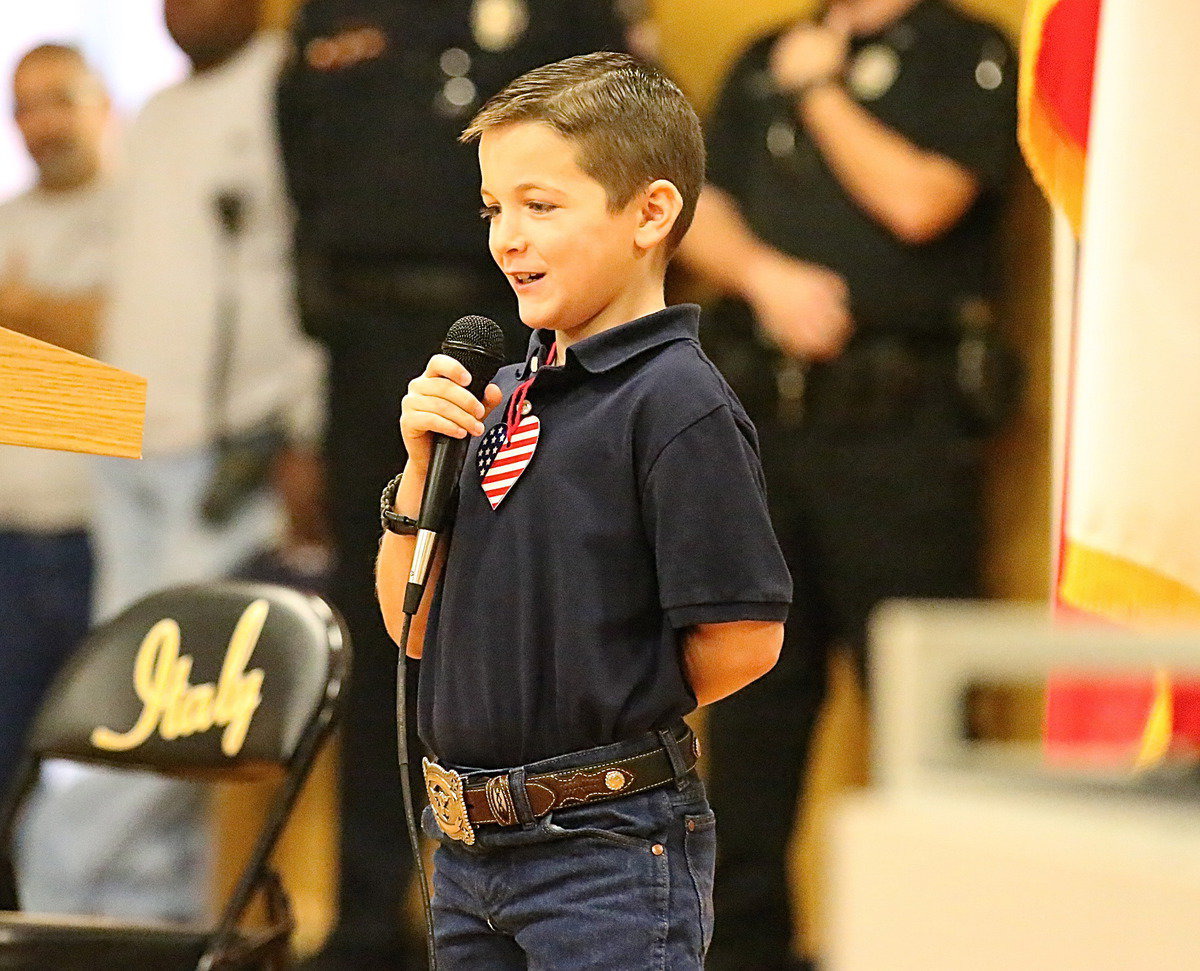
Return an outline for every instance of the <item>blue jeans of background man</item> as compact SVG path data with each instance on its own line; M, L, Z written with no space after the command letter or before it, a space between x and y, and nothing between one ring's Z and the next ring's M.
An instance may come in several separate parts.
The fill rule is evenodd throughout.
M526 828L480 827L473 847L442 837L428 809L424 816L424 831L442 842L435 855L433 908L439 965L446 969L572 969L700 971L712 930L711 895L715 854L715 819L695 772L674 783L619 799L552 812ZM566 768L551 762L528 768L530 773Z
M25 737L52 678L89 629L92 556L88 537L84 530L46 533L0 530L0 791L7 791L17 767Z

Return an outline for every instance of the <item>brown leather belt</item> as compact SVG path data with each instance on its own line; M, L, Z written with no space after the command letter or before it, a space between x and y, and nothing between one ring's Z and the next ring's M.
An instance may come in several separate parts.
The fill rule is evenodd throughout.
M554 810L618 798L664 785L676 778L666 747L655 740L649 751L619 759L527 776L524 782L525 794L534 819ZM446 835L470 845L475 842L474 825L516 826L520 821L513 796L510 772L499 773L476 783L474 774L468 778L425 757L423 764L427 792L438 825ZM699 742L689 729L676 739L685 774L693 769L699 755Z

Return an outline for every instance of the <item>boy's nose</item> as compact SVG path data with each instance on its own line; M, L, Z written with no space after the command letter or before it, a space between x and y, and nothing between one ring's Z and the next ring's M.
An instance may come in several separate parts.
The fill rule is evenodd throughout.
M524 236L519 227L514 221L497 220L493 222L493 248L499 253L514 253L521 252L526 246Z

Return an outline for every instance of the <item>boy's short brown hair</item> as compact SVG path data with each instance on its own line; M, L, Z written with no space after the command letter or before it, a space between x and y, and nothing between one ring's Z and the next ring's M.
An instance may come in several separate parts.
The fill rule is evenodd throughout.
M660 178L672 182L681 192L684 206L666 241L668 254L674 251L691 223L704 178L705 152L699 119L680 89L657 70L625 54L601 52L568 58L536 69L515 80L483 106L459 139L466 143L478 140L485 131L516 122L543 122L579 147L577 160L581 169L604 187L611 211L624 209L637 192Z

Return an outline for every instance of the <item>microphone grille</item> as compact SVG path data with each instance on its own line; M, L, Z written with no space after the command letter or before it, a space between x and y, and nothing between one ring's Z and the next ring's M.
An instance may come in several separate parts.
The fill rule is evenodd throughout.
M444 344L470 348L497 361L503 361L505 354L503 331L495 321L482 316L470 315L459 319L448 329Z

